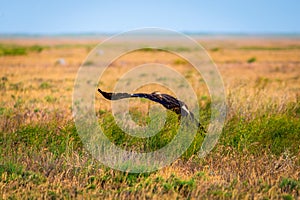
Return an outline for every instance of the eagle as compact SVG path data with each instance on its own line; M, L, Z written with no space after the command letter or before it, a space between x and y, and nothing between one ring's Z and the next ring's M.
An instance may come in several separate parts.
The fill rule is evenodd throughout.
M132 94L126 93L115 93L105 92L98 88L98 92L102 94L103 97L109 100L118 100L128 98L144 98L158 103L165 107L165 108L174 112L181 117L189 117L192 121L196 123L197 127L202 130L206 133L205 129L204 128L194 116L194 114L189 110L187 105L182 101L168 94L162 94L158 92L153 92L149 94L147 93L136 93Z

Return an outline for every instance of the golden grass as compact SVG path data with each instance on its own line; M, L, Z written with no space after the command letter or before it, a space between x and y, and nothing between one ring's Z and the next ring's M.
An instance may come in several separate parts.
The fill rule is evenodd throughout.
M288 186L282 186L283 179L287 177L294 180L299 180L300 175L299 160L300 155L290 155L288 151L277 157L265 149L259 154L252 154L248 152L239 152L231 147L218 145L211 154L202 159L193 157L188 161L178 160L171 165L151 174L132 177L134 181L130 179L130 175L107 168L93 160L84 149L80 152L72 149L72 141L68 141L68 150L60 156L54 155L46 148L41 151L34 150L29 154L22 152L24 148L0 151L1 156L0 163L12 162L23 166L28 173L25 178L19 174L15 174L13 178L9 172L4 172L0 178L0 193L3 200L10 197L21 198L79 198L140 199L201 198L232 199L276 199L286 197L299 198L299 189L292 189ZM58 122L54 133L62 134L65 124L73 119L71 110L73 86L77 71L91 48L97 41L93 40L49 39L2 40L1 43L12 43L20 45L32 45L36 44L49 46L39 53L33 52L23 56L0 56L1 100L0 130L3 137L8 134L12 134L21 127L32 124L41 124L53 121ZM300 39L269 39L245 38L243 39L206 39L200 40L218 66L225 84L229 109L227 120L237 115L250 119L266 114L286 113L289 105L299 104L300 94ZM136 66L148 62L156 62L171 65L177 70L184 74L196 90L197 96L209 96L206 86L203 82L199 83L199 78L189 65L176 56L165 52L149 52L141 51L126 55L111 64L101 84L107 90L112 89L117 77ZM110 102L103 100L100 96L96 96L96 109L110 110ZM140 89L150 93L154 88L150 86ZM62 58L66 61L66 65L60 65L57 61ZM255 62L247 63L249 58L256 58ZM200 105L204 106L207 99L202 99ZM148 106L143 106L140 110L146 110ZM2 152L11 152L7 156ZM138 106L133 101L133 108Z
M283 155L278 158L270 155L268 152L264 152L259 156L252 156L246 153L237 153L229 148L225 149L219 149L213 154L208 155L205 159L198 161L184 161L178 160L171 165L164 168L155 173L147 175L133 175L134 180L130 180L130 175L103 167L96 162L88 162L89 155L79 155L75 152L71 152L68 156L64 155L56 159L46 151L38 153L33 157L24 156L15 162L25 165L28 174L25 178L20 175L15 175L12 179L7 172L2 174L0 185L2 198L6 199L11 196L18 198L27 198L31 197L38 198L82 198L133 199L138 198L142 199L149 198L159 199L174 198L190 198L195 199L200 197L204 198L231 199L248 199L279 198L286 194L294 196L299 196L299 190L290 188L287 186L281 186L284 176L296 180L300 177L299 166L295 163L298 158L287 155ZM223 150L228 151L227 156L220 152Z

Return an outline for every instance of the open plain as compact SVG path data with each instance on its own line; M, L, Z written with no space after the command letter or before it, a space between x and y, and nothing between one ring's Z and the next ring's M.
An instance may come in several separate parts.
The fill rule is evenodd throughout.
M201 199L300 199L300 39L296 37L201 37L196 39L206 50L216 64L223 79L227 97L227 116L221 137L211 153L203 158L198 158L196 154L200 147L204 136L197 135L189 149L171 165L152 173L132 174L113 170L96 161L84 147L74 125L72 110L72 97L77 71L82 64L89 65L94 63L84 62L88 54L101 40L86 38L28 38L0 39L0 189L1 199L40 198L54 199L69 198L144 199ZM108 71L99 85L106 90L112 90L117 78L133 67L145 63L157 62L171 66L185 77L193 87L199 100L200 119L207 128L210 116L210 96L204 81L184 59L164 51L153 51L145 49L127 54L114 61L109 67ZM111 112L110 102L103 99L99 94L95 96L97 117L108 138L120 147L145 152L161 148L170 142L176 132L177 117L169 112L166 123L159 134L145 140L129 136L122 132L114 122ZM137 123L146 124L148 117L149 102L145 100L130 100L130 112ZM171 93L163 87L150 85L139 89L150 93L155 90ZM193 49L178 49L192 53Z

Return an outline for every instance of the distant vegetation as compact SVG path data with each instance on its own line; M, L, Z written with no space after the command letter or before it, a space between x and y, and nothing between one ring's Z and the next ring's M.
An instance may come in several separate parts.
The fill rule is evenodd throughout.
M256 61L256 57L252 57L247 60L248 63L252 63Z
M0 56L10 56L25 55L30 52L35 52L39 53L39 52L43 51L44 47L42 46L37 45L29 46L24 46L9 44L0 44Z
M35 53L39 53L46 49L51 49L49 48L58 49L65 49L82 48L86 48L87 52L91 51L96 45L97 44L67 44L47 45L26 45L12 44L0 43L0 56L12 56L27 55L27 54L32 52Z
M215 47L211 49L211 51L216 52L220 50L220 48L219 47Z
M240 47L237 49L244 50L256 50L269 51L273 51L290 50L298 50L300 49L300 45L291 45L287 46L246 46Z
M140 51L150 52L161 51L167 51L182 52L188 52L192 51L192 49L185 47L177 46L173 47L175 46L165 46L167 47L163 47L158 49L149 47L141 48Z

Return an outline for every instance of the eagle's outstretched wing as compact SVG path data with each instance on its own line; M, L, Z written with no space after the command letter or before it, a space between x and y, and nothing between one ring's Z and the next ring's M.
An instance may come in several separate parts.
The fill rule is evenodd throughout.
M171 110L177 114L184 117L189 117L194 121L196 122L197 126L205 132L206 132L203 126L194 118L194 114L190 111L189 110L187 105L183 102L170 95L166 94L161 94L157 92L154 92L150 94L144 93L137 93L133 94L125 93L111 93L105 92L98 88L98 91L107 99L112 100L116 100L128 98L135 98L133 97L141 98L145 98L158 103L162 105L167 109Z
M112 100L117 100L126 98L130 98L131 96L131 94L125 93L111 93L105 92L98 88L98 90L103 96L104 97L107 99Z

